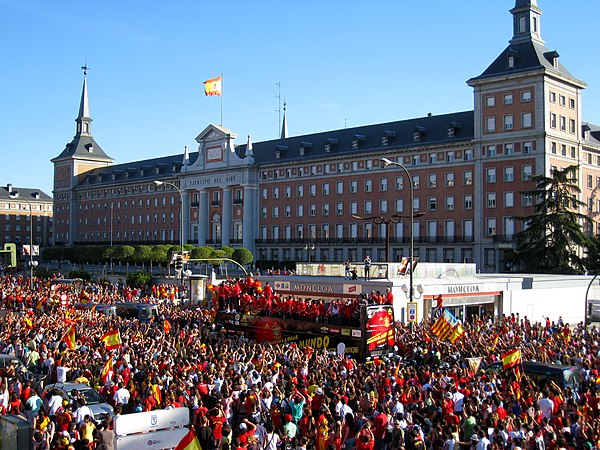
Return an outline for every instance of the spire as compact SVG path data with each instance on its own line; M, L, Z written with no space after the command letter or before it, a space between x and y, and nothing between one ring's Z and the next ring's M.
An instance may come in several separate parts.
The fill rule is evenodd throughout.
M251 164L255 163L254 162L254 156L251 135L248 135L248 139L246 149L246 158L248 158L248 162Z
M81 98L79 112L78 116L76 120L77 125L76 128L76 135L82 135L91 136L91 124L92 120L90 116L89 110L89 106L87 88L87 71L89 68L86 63L82 68L84 72L84 78Z
M189 165L190 161L189 154L188 146L186 144L183 157L182 165L186 166Z
M515 7L510 11L513 16L513 36L509 43L516 44L525 42L534 41L543 44L540 29L540 17L542 12L537 5L537 0L515 0Z
M283 108L284 112L282 125L281 134L281 139L285 139L288 138L287 118L286 109L286 102L284 102Z

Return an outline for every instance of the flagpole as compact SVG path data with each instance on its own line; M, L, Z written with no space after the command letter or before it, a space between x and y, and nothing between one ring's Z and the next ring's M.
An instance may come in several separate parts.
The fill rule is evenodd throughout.
M220 121L220 125L223 126L223 75L221 72L221 97L220 95L221 103L221 107L220 116L221 114Z

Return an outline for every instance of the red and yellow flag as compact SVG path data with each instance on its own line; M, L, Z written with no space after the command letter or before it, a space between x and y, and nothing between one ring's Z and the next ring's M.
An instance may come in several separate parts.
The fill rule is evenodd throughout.
M193 427L189 431L175 448L175 450L202 450Z
M107 350L111 350L122 346L122 341L118 330L111 330L103 335L100 339L105 345Z
M171 325L167 319L164 319L163 323L163 327L165 335L169 334L171 330Z
M520 365L522 361L521 357L521 353L520 349L514 349L503 354L502 357L503 369L505 370L515 366Z
M222 76L214 78L208 80L203 83L205 86L205 96L222 96Z
M465 332L465 331L461 324L459 322L454 328L451 334L448 339L449 339L452 344L453 342L453 344L462 337Z
M75 349L76 342L74 325L71 325L64 335L61 340L61 342L65 342L68 348L68 349L73 350Z
M453 328L449 321L442 315L431 327L431 332L437 336L440 340L444 340L450 337L453 331Z
M106 383L111 379L114 372L113 371L113 358L109 357L101 372L101 378L104 383Z

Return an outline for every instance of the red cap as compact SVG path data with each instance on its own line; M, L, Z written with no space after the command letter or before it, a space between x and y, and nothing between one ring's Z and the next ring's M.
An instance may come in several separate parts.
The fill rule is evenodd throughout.
M286 422L290 422L292 421L292 417L291 414L286 414L285 416L285 420Z

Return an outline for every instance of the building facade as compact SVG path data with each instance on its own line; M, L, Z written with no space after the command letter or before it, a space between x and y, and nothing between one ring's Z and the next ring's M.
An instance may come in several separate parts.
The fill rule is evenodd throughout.
M535 0L517 0L511 12L514 33L507 47L481 74L466 81L474 91L474 110L289 137L285 115L281 138L252 144L250 136L238 145L235 132L218 125L209 125L196 138L199 151L117 165L101 150L92 137L85 78L75 138L54 161L54 186L56 242L68 245L82 243L179 243L181 233L188 244L249 248L261 261L359 261L369 254L374 261L397 260L409 254L410 238L414 238L414 256L426 262L474 262L482 272L506 271L505 253L514 247L514 237L522 225L512 218L532 214L534 199L522 192L532 188L531 176L541 174L550 176L553 169L578 164L581 198L594 225L585 231L591 235L598 233L600 198L595 194L600 185L600 128L583 121L581 113L583 82L572 76L560 62L558 52L546 49L540 33L541 12ZM382 157L403 165L407 172L394 165L385 168ZM411 229L410 208L417 214ZM153 180L166 182L157 187ZM184 218L180 225L180 207Z
M52 242L53 230L53 199L41 190L32 188L15 187L11 184L0 187L0 228L4 230L4 242L38 246L44 248Z

